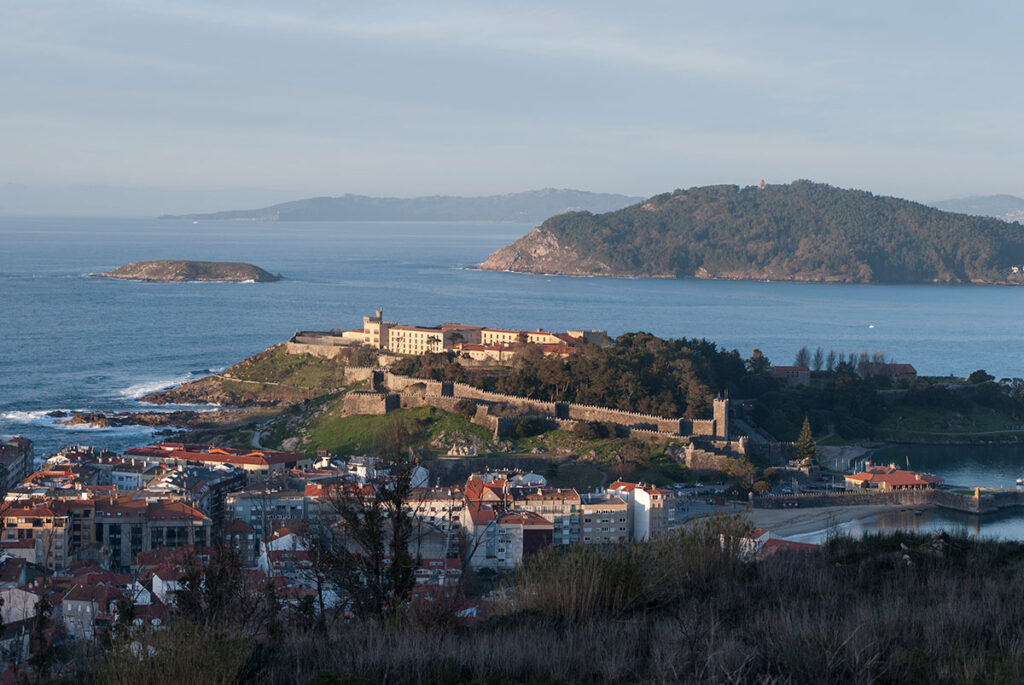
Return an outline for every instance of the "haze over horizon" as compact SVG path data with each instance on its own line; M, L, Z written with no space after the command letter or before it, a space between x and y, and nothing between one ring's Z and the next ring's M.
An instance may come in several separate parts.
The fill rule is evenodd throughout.
M927 10L872 2L838 7L794 2L721 6L652 2L627 10L615 3L575 3L554 9L533 2L499 9L460 3L375 4L198 2L53 2L44 6L0 0L0 60L14 68L0 70L5 106L0 113L0 189L46 207L45 189L85 186L77 206L85 214L103 210L101 190L89 204L89 189L105 188L135 196L148 213L239 209L320 195L358 194L375 196L492 195L550 187L645 196L678 188L714 184L786 183L802 178L925 202L973 195L1024 194L1024 135L1017 123L1024 95L1013 86L1024 51L1018 39L1024 7L940 2Z

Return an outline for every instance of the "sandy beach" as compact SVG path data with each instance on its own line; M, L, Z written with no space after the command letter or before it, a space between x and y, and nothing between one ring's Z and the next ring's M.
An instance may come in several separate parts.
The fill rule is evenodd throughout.
M788 537L810 533L853 521L871 517L889 511L907 509L907 505L851 505L808 508L778 509L753 509L748 515L753 526L769 530L774 537Z

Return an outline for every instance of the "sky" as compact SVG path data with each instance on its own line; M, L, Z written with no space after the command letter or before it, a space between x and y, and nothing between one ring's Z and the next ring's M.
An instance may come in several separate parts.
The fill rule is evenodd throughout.
M318 195L481 195L556 187L647 196L677 188L722 183L782 183L802 178L924 201L978 194L1024 194L1024 97L1019 71L1024 61L1024 4L972 2L601 2L487 3L296 0L275 3L174 0L0 0L0 191L30 198L35 191L59 187L129 189L174 199L175 209L223 209Z

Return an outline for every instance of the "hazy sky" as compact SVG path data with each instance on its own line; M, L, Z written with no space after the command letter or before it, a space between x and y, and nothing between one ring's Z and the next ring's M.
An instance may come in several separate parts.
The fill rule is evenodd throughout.
M924 200L971 194L1024 193L1024 90L1022 84L1024 6L1009 2L643 2L517 3L255 2L0 0L0 184L54 185L80 183L156 188L265 188L301 196L350 193L382 195L485 194L552 186L643 195L710 183L784 182L804 178Z

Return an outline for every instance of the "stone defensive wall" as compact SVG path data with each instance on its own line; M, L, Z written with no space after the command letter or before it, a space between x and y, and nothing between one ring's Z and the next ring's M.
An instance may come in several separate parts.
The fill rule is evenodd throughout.
M566 403L568 410L568 418L584 421L605 422L611 422L627 426L679 435L687 435L692 433L690 427L691 421L677 418L673 419L597 406Z
M814 507L838 505L871 504L890 504L908 506L924 506L931 505L977 515L992 513L1004 509L1024 506L1024 492L1013 490L999 491L983 490L973 495L938 489L916 489L883 492L858 490L845 492L800 494L775 496L769 495L755 498L752 505L756 508Z
M336 333L327 331L297 331L288 342L296 343L298 348L304 345L337 346L347 346L352 343L344 340L340 331Z
M352 391L345 395L343 403L343 415L383 415L401 407L400 395L392 393L385 393L369 391Z
M609 422L630 429L630 435L646 441L662 441L672 438L697 436L725 438L717 433L720 428L716 420L696 420L664 417L603 407L563 402L549 402L508 394L486 391L464 383L446 382L396 375L383 368L349 366L345 368L345 382L370 381L376 392L388 391L402 394L402 406L434 406L450 411L456 400L465 399L492 404L508 404L519 408L525 415L552 418L569 427L580 421ZM479 411L480 423L494 429L498 438L504 436L503 427L509 421L490 421L498 417L491 417L485 422ZM410 392L421 397L414 399L406 398ZM439 401L446 399L454 400L450 402Z
M991 513L1008 508L1024 506L1024 492L1013 490L977 490L975 495L969 495L943 490L932 491L934 503L939 506L973 514L984 514Z
M905 490L882 492L872 491L861 491L783 495L778 496L768 495L755 497L752 503L755 508L783 508L796 507L800 508L823 507L841 505L890 504L908 506L922 506L935 503L935 495L941 491L927 489ZM828 527L828 521L823 519L822 528Z
M327 344L315 344L296 342L291 341L285 342L285 349L286 353L295 355L308 354L318 357L330 359L335 358L341 355L346 348L342 346Z
M383 370L370 367L358 367L346 366L344 369L344 379L346 383L352 383L362 381L372 381L375 371L383 373Z

